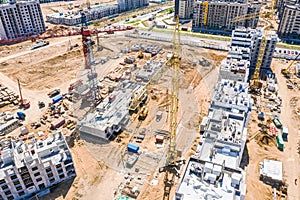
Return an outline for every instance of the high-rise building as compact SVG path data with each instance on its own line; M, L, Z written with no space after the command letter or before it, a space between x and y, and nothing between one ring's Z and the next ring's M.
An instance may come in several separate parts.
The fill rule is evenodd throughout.
M0 167L0 199L27 199L34 194L40 194L49 192L50 187L76 176L74 165L70 151L65 141L61 132L55 132L50 134L48 138L43 138L40 140L31 139L31 143L27 143L19 139L12 139L2 140L0 143L1 148Z
M239 48L239 50L241 53L243 59L248 60L250 61L250 65L249 65L252 70L250 68L250 78L255 68L259 54L262 42L263 37L264 35L260 29L241 28L237 28L239 29L236 29L232 32L231 49L235 49ZM261 69L261 75L264 76L264 72L270 70L273 55L276 47L277 41L278 39L276 34L268 34L266 37L266 47L263 54L262 63L260 67ZM228 56L232 55L230 50Z
M300 3L292 5L293 4L286 4L283 6L283 10L278 29L278 34L280 38L284 38L293 39L299 40L298 43L300 43L300 7Z
M276 5L276 7L278 11L278 15L279 19L281 19L283 15L284 9L286 5L295 5L300 3L300 0L277 0Z
M178 3L178 15L180 19L190 19L192 18L193 10L193 6L194 0L179 0ZM175 3L176 5L176 0Z
M135 9L146 6L150 5L149 4L149 0L118 0L118 3L120 12L127 11Z
M42 14L41 8L39 2L36 0L20 1L16 2L15 0L11 0L4 4L0 4L0 39L12 39L20 37L26 37L31 35L40 34L46 30L45 25Z
M244 16L248 14L259 13L261 7L261 3L245 3L242 1L238 2L224 1L218 1L212 0L208 2L207 8L204 3L205 1L200 1L194 2L193 13L193 31L208 30L215 30L230 31L238 27L245 27L256 28L259 17L250 19L238 21L236 22L232 22L233 19Z

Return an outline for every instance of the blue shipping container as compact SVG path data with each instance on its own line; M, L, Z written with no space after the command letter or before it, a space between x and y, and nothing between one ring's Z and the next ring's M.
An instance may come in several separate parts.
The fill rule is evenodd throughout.
M127 149L129 152L138 153L139 148L140 147L136 145L131 143L128 143L127 148Z
M57 96L52 99L53 104L54 104L62 100L64 98L60 95Z

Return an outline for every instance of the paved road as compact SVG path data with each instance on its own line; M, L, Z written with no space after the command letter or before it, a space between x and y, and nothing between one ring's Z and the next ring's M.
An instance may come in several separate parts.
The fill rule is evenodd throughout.
M0 63L7 61L7 60L16 58L22 56L35 52L40 51L44 51L48 48L54 46L64 43L67 41L69 41L69 38L66 38L66 39L58 41L59 42L53 42L52 44L52 42L47 46L32 50L28 49L24 49L26 50L15 54L12 54L8 56L0 58Z

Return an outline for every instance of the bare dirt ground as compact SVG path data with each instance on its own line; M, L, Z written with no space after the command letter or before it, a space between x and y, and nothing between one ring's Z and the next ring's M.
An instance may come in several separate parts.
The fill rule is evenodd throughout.
M280 69L288 66L290 64L278 59L273 59L272 68L277 75L279 83L279 95L283 101L280 118L284 126L288 127L289 131L288 142L284 143L285 147L283 152L279 151L276 145L272 142L268 145L258 142L254 139L247 143L247 149L250 157L249 164L247 167L247 190L246 199L273 199L273 189L259 180L259 162L261 162L265 159L271 159L278 160L283 162L283 178L288 186L288 199L300 199L300 190L299 183L295 185L295 178L299 181L300 175L299 165L300 163L299 154L297 154L297 144L300 138L299 129L300 128L299 119L295 112L299 107L299 104L294 106L290 103L292 99L300 99L300 94L299 89L288 90L286 84L286 79L280 74ZM258 131L257 120L257 114L252 112L251 120L248 133L250 137Z
M79 47L71 51L67 51L70 38L63 38L49 39L51 45L34 50L28 50L25 46L30 46L31 42L27 42L10 46L11 53L0 58L1 67L0 72L1 81L4 81L7 86L17 92L16 78L21 79L24 96L32 101L32 107L27 112L31 113L26 116L39 117L42 112L37 106L37 101L43 99L48 98L46 94L52 89L58 87L66 90L70 82L72 82L83 63L83 57L81 47L81 42L79 37L72 37L71 44L79 43ZM108 168L105 164L95 157L95 152L90 153L90 150L84 145L78 144L71 149L77 172L77 178L59 187L52 193L42 199L96 199L111 200L113 196L113 190L117 187L119 182L124 180L121 172ZM182 82L187 93L186 97L194 100L198 106L197 111L191 109L189 104L184 104L190 100L184 98L184 94L182 104L190 111L186 112L180 110L179 114L184 128L190 128L195 129L195 124L198 123L199 117L194 114L204 115L207 110L209 103L209 99L217 78L217 68L211 68L200 66L197 59L197 67L191 67L190 61L195 58L193 54L201 55L210 62L217 66L225 56L227 52L221 52L196 48L190 52L189 59L184 60L185 64L181 71L182 77L186 80ZM117 55L121 48L140 41L114 36L110 39L105 39L102 45L107 48L100 52L95 52L95 60L99 60L100 56ZM97 70L101 76L117 66L119 62L123 62L121 58L115 60L111 60L101 66L97 66ZM183 140L188 143L194 138L195 131L193 132L188 132L192 138L182 136ZM159 193L157 198L160 199L162 194L161 180L158 189ZM152 193L148 195L142 195L140 199L152 199ZM0 47L0 51L4 50L8 47ZM191 124L185 119L192 119ZM208 72L211 76L205 76ZM25 47L20 49L20 45ZM153 143L153 139L148 141ZM149 191L147 187L145 191ZM167 43L160 43L164 45ZM106 192L99 192L104 190Z
M212 67L209 71L200 73L200 75L197 75L197 72L192 70L194 72L193 74L187 73L184 74L187 82L192 84L193 80L193 77L201 76L199 83L193 87L195 85L190 84L193 88L192 93L198 103L198 108L194 108L194 110L189 112L196 112L197 110L198 115L195 120L198 122L196 122L198 125L203 116L207 115L208 110L210 103L210 98L214 89L214 85L215 85L218 78L219 68L217 67ZM145 187L143 191L138 198L140 200L158 200L162 199L163 195L163 189L164 183L163 185L164 174L159 174L153 173L149 178L150 184L153 179L158 181L158 184L154 185L148 184ZM213 65L219 64L226 54L226 52L223 52L207 50L199 49L201 51L201 55L207 59L213 60ZM177 179L174 186L172 188L171 192L170 199L174 198L176 187L177 189L179 182L180 184L180 179ZM187 160L194 152L190 147L193 148L193 146L191 146L187 148L189 149L184 156ZM179 101L181 107L188 102L192 100L182 97ZM200 138L195 134L192 139L197 140ZM190 118L185 121L193 122ZM183 109L186 111L188 108ZM182 171L185 169L182 167ZM186 71L190 72L189 70ZM181 123L185 124L184 122Z
M110 176L110 170L102 163L97 161L89 152L86 148L82 141L79 141L71 150L73 159L75 166L77 176L74 181L68 184L63 184L59 187L55 188L54 191L40 199L65 199L69 200L82 199L83 195L88 195L87 192L91 190L94 185L98 185L102 180L104 176Z
M71 51L67 51L68 46L70 38L56 39L50 39L50 45L35 50L25 49L24 48L23 52L12 54L11 56L7 57L1 59L1 66L0 72L11 78L13 80L20 79L25 88L31 89L33 90L37 89L41 90L47 88L51 88L71 80L75 78L78 67L82 65L83 59L82 51L80 47L80 40L76 36L71 42L79 44L79 47L74 49ZM16 47L17 47L21 44L17 44ZM11 49L14 49L12 45ZM1 50L4 47L0 47Z

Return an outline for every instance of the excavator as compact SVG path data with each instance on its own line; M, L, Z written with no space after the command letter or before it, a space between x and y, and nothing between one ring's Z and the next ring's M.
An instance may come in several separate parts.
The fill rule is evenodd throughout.
M289 79L289 77L290 79L293 73L290 72L290 68L292 67L294 63L298 58L300 56L300 52L290 64L287 68L282 69L281 72L285 77Z

